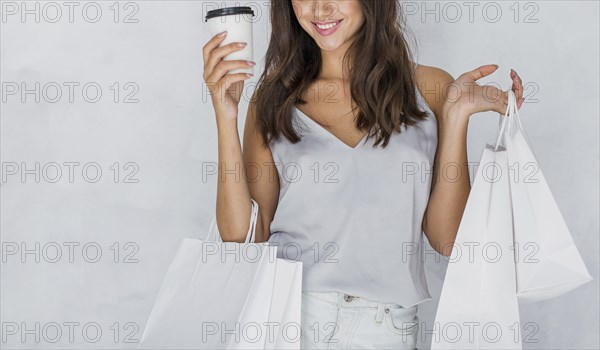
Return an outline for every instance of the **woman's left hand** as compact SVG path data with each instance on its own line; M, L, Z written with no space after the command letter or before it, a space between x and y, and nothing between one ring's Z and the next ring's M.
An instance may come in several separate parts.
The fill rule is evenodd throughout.
M475 113L489 111L495 111L504 115L506 111L508 102L508 93L490 85L480 86L476 81L497 71L498 65L484 65L472 71L460 75L448 88L448 92L446 100L443 107L443 116L458 115L468 118ZM524 88L521 79L517 73L511 69L512 89L517 100L517 108L520 108L524 102L523 95Z

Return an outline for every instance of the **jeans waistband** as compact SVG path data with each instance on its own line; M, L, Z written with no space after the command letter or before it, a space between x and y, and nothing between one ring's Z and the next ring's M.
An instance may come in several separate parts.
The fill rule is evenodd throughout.
M371 308L376 309L375 321L381 323L384 317L384 313L388 313L390 308L399 307L404 307L400 305L393 303L379 302L361 297L333 291L327 292L319 292L303 291L301 294L313 297L337 307L342 308ZM415 305L405 309L415 313L416 315L418 306Z
M395 303L380 302L353 295L346 294L342 292L331 291L329 292L323 292L303 291L303 293L333 304L339 307L356 308L385 308L402 306ZM417 309L416 305L407 309Z

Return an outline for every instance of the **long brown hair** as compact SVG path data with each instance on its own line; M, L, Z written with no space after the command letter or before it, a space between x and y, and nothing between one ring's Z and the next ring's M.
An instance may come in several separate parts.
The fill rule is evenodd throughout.
M414 71L411 51L404 36L405 20L398 0L359 0L365 19L343 59L344 64L352 63L349 67L351 96L360 111L356 120L356 128L360 130L369 130L368 138L377 135L375 146L383 142L382 147L386 147L393 131L401 132L401 125L411 126L426 118L427 112L419 110L415 94ZM255 112L258 131L267 145L282 135L294 144L302 140L292 126L292 111L295 104L306 104L300 96L318 79L322 66L320 48L313 39L298 23L290 0L271 0L271 16L272 32L265 59L265 68L258 82L255 94Z

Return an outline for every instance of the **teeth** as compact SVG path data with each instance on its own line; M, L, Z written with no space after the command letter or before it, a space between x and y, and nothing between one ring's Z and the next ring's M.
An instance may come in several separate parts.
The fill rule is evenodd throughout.
M339 21L325 25L316 24L318 28L323 29L327 29L335 27L339 22Z

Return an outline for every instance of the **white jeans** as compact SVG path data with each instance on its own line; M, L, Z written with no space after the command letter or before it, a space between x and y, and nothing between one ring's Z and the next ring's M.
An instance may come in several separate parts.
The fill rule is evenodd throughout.
M416 349L419 326L419 320L417 314L417 305L405 308L397 304L383 303L345 294L338 292L313 292L303 291L302 295L301 332L301 349Z

